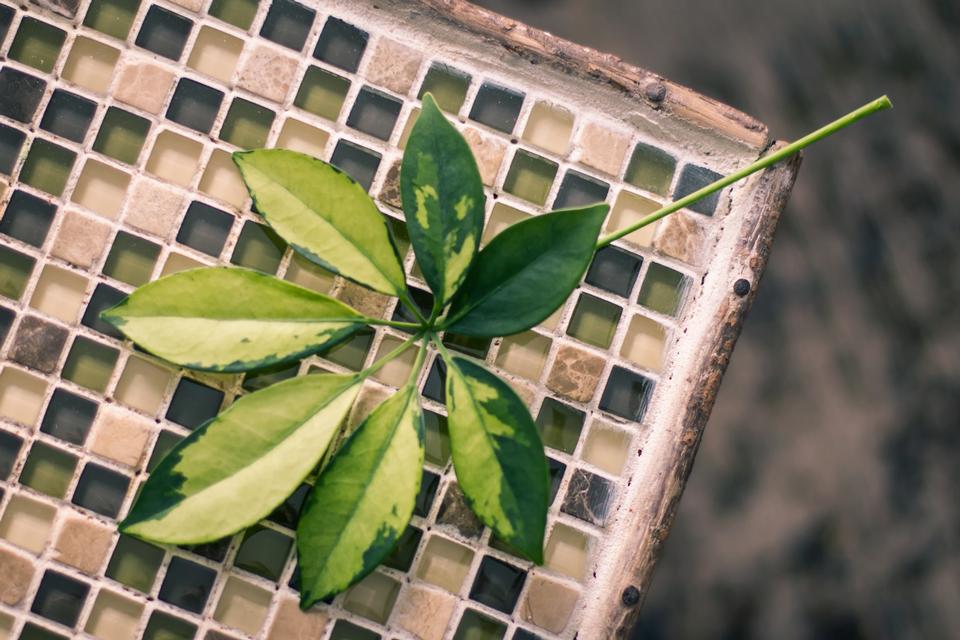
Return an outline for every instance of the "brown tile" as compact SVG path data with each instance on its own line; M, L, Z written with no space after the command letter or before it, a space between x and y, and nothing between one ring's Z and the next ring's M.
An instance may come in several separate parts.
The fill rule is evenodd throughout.
M568 344L564 344L560 348L546 382L547 387L554 392L577 402L587 403L594 395L604 366L604 358Z
M34 316L27 316L22 319L16 334L11 355L12 360L26 366L47 374L52 373L56 368L68 336L68 330Z
M564 631L580 594L575 590L561 583L538 575L531 578L528 588L520 609L522 619L548 631L558 634Z
M437 524L452 526L463 536L467 538L479 538L484 526L468 505L464 493L455 482L448 487L438 511Z
M114 97L118 100L153 114L160 114L164 106L174 80L174 73L152 62L140 59L131 59L122 61Z
M151 178L141 176L134 182L126 208L125 224L168 240L172 236L184 206L185 198L177 189Z
M485 134L473 127L465 127L463 133L476 159L482 182L489 186L493 184L495 180L503 161L506 148L506 144L494 137Z
M398 209L402 209L402 201L400 189L399 175L400 175L401 162L397 161L391 166L386 175L383 186L379 195L379 199L383 202Z
M297 60L293 57L280 52L271 47L259 45L249 56L244 64L239 77L239 86L253 93L275 102L283 102L288 93L296 75L297 65Z
M659 229L653 244L654 250L675 258L693 266L701 266L704 253L704 231L695 219L696 214L692 214L684 211L679 211L661 220L659 224Z
M275 618L265 640L314 640L323 636L329 619L326 614L316 610L305 612L301 611L297 600L292 597L282 597L279 602Z
M33 576L33 561L24 557L9 549L0 548L0 602L10 606L17 606L23 599L31 584Z
M94 424L91 438L90 451L124 465L135 468L139 466L143 459L147 443L151 435L153 422L148 419L133 412L114 405L102 405Z
M449 593L419 585L408 584L401 592L394 608L392 623L421 640L442 640L448 625L457 599Z
M380 38L367 69L366 77L369 81L402 95L406 95L410 90L418 74L421 62L423 57L418 51L392 40L385 38Z
M113 529L92 519L77 515L70 515L64 523L55 544L56 557L60 562L72 566L89 575L96 575L104 564L111 546L113 534Z
M366 316L374 318L383 318L390 301L389 297L383 294L372 291L355 283L344 279L341 288L335 296L340 300Z
M88 268L99 262L104 253L111 231L110 225L97 216L89 214L73 209L68 209L51 251L52 255L78 266Z
M585 125L579 134L578 143L581 149L580 161L589 166L610 175L618 175L626 157L630 141L626 136L596 123L591 122Z

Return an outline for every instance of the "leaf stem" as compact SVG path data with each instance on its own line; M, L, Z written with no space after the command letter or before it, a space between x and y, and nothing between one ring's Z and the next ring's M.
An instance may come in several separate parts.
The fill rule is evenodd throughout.
M734 173L720 179L700 189L653 212L634 224L599 239L596 248L600 249L625 236L666 216L692 204L750 175L797 153L806 147L838 131L869 115L893 107L888 97L884 95L870 102L767 156L761 158L752 164Z
M366 324L385 326L401 329L421 330L424 326L418 323L398 321L389 320L374 318L364 317L363 320Z
M359 376L366 378L374 374L385 365L394 359L398 357L423 336L422 332L410 337L393 350L375 362L369 367L360 372Z
M417 305L413 300L408 290L404 289L399 296L400 302L406 306L420 322L421 324L413 326L419 328L428 325L428 321L423 315Z

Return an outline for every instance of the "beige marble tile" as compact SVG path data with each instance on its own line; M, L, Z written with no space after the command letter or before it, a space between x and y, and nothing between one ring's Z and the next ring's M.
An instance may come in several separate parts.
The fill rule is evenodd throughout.
M369 81L402 95L408 94L418 74L423 57L417 50L392 40L381 37L378 41L367 67L366 76Z
M119 101L156 115L160 114L164 107L174 81L174 75L172 71L153 62L137 57L132 57L121 60L114 96Z
M55 544L55 556L60 562L72 566L89 575L96 575L104 565L112 544L114 529L90 518L77 514L70 514L63 523Z
M145 176L135 179L127 205L124 222L133 227L168 240L173 236L185 205L186 200L182 192L162 182Z
M463 130L463 134L469 145L476 159L481 178L484 184L489 186L493 185L502 164L506 150L506 144L499 138L485 134L476 128L467 126Z
M290 596L281 596L277 607L277 611L269 631L266 637L267 640L312 640L323 637L329 620L328 616L321 610L314 608L306 612L300 610L297 599Z
M62 223L51 251L52 255L80 267L89 268L100 262L105 252L108 241L111 234L111 226L101 218L73 208L67 208Z
M605 362L604 358L569 344L563 344L559 349L546 383L547 387L554 392L577 402L585 403L590 401L596 391Z
M626 135L594 122L589 122L581 130L578 136L578 144L580 148L580 161L589 166L609 175L619 176L620 171L626 157L630 142Z
M0 548L0 603L13 607L20 605L30 588L34 573L34 560L24 556L10 549Z
M395 606L392 623L421 640L442 640L456 604L456 598L448 593L421 585L409 584L402 590Z
M89 447L92 452L124 465L135 468L139 466L144 457L146 446L153 430L153 421L131 411L115 405L102 405L93 426Z
M272 47L264 45L259 45L254 49L246 60L241 70L238 83L240 87L274 102L283 102L296 78L297 64L297 59Z

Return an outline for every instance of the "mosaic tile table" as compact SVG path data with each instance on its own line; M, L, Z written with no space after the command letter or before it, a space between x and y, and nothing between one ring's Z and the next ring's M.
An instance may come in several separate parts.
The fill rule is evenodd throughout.
M398 163L423 91L431 90L474 147L488 191L486 240L516 220L550 209L604 200L613 206L607 230L619 229L659 206L755 159L771 143L762 124L651 74L454 0L295 2L291 0L49 0L21 7L0 1L0 172L4 173L0 225L0 418L0 638L332 638L513 639L623 637L636 615L743 317L764 266L774 227L795 175L796 162L770 170L599 252L580 289L554 317L533 331L490 342L446 336L448 344L503 371L530 405L548 447L553 482L545 565L537 568L511 555L466 509L450 466L439 362L421 382L429 432L423 487L412 524L386 565L329 604L300 613L292 535L303 490L253 530L203 547L163 549L117 534L115 524L156 462L173 444L240 395L279 379L318 370L357 370L403 338L383 327L291 368L243 377L187 374L137 351L98 319L98 312L150 279L198 265L230 263L258 269L339 297L371 315L402 314L393 300L360 289L296 257L257 217L228 155L237 148L279 145L330 160L370 188L412 267L397 191ZM409 360L392 363L364 391L353 421L406 376ZM425 306L430 296L415 270L409 278Z

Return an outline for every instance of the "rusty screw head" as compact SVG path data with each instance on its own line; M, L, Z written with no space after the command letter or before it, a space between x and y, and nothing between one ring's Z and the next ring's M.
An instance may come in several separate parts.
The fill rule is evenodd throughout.
M748 280L742 278L735 281L733 290L735 294L740 297L744 297L749 293L750 289L750 284Z
M624 605L631 607L637 605L640 600L640 592L636 587L631 585L624 590L621 597Z
M653 102L658 103L662 102L665 98L667 90L666 86L661 82L651 82L645 86L645 94L648 99Z

